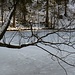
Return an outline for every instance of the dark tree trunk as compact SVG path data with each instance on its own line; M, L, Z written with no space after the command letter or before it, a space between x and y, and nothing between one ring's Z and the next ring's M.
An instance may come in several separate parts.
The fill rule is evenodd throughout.
M65 2L65 11L64 15L67 16L67 0L63 1Z
M24 18L23 19L25 24L26 20L26 15L24 13L23 16Z
M1 1L1 16L2 26L3 24L3 11L4 13L3 8L3 1Z
M16 9L17 8L14 8L13 17L13 27L15 27L15 21L16 11L15 13ZM15 0L13 0L13 4L15 4Z
M15 27L15 16L16 14L14 10L13 17L13 27Z
M47 15L49 15L48 11L49 7L49 1L47 0L46 3L46 18L45 23L46 25L44 26L49 27L49 16Z

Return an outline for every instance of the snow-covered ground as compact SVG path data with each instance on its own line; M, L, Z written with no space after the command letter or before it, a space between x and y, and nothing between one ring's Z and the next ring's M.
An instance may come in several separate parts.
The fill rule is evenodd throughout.
M21 49L16 49L6 48L0 47L0 75L66 75L65 70L60 67L56 59L56 58L53 57L54 61L55 60L54 62L51 58L52 56L40 49L34 46L28 46L30 47L26 47ZM67 65L62 62L60 63L64 66L68 73L68 75L75 75L75 68ZM74 63L75 61L75 55L72 55L68 58L67 59L68 61L72 63ZM43 47L49 50L51 52L55 54L58 52L54 49L49 47ZM68 47L64 47L64 49L71 51L73 51L72 49ZM10 33L12 32L8 32L5 34L9 36L6 37L10 36ZM49 38L45 38L45 40L49 40L49 39L51 40L50 36ZM52 40L55 40L57 37L55 39L53 36ZM60 55L65 55L61 53L60 53ZM66 37L64 34L63 38ZM28 32L27 32L28 34L30 33ZM15 42L17 41L16 39ZM8 40L10 40L9 38ZM44 33L45 35L45 32Z
M49 55L43 51L39 49L36 47L26 47L28 48L23 48L19 50L15 49L1 48L0 49L0 75L65 75L65 71L58 65L56 61L52 61ZM66 68L69 75L75 75L75 68L71 67L67 65L65 65L65 69Z

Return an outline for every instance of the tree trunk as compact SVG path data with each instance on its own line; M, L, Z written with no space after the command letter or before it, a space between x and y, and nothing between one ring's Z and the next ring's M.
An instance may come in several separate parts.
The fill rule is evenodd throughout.
M13 27L17 26L16 25L15 20L15 16L16 14L14 10L13 17Z
M44 26L49 27L49 16L47 15L49 15L48 11L49 7L49 0L47 0L46 3L46 20L45 21L46 25Z
M16 8L17 3L18 5L19 0L17 0L16 4L15 4L8 15L8 16L5 23L3 25L1 29L0 30L0 41L2 39L10 23L10 21L12 17L15 10L14 8Z
M64 15L67 16L67 0L63 1L65 2L65 11Z
M2 27L3 25L3 1L1 1L1 15Z
M24 24L26 21L26 15L24 13L23 15L24 19L23 17Z
M15 13L16 9L17 8L14 8L13 17L13 26L14 28L16 23L15 22L16 11ZM15 0L13 0L13 4L15 4Z

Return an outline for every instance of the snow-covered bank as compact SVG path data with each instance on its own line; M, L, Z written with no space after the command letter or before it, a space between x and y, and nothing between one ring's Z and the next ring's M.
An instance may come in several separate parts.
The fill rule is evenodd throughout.
M16 28L12 27L8 27L7 31L16 31L27 30L31 30L31 28L29 27L14 27ZM42 29L42 27L40 28L36 27L32 27L33 31L34 30Z

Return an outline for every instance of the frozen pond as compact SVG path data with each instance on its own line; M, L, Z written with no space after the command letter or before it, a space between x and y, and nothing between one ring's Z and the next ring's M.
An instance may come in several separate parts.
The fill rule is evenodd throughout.
M16 49L6 48L0 47L0 75L66 75L65 71L63 71L65 70L61 68L63 67L60 67L58 63L56 58L52 58L54 59L54 62L51 58L53 57L44 51L34 46L28 46L30 47L26 47L21 49ZM61 63L65 68L67 71L68 75L75 75L75 68L67 65L62 62ZM66 59L72 63L75 63L75 55L73 56L74 55L70 56L70 58ZM55 54L56 54L56 50L55 50L52 48L48 48L50 52L51 52ZM46 38L44 39L48 39L50 38ZM71 58L72 56L74 58ZM66 49L68 49L67 47Z

